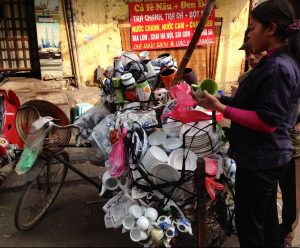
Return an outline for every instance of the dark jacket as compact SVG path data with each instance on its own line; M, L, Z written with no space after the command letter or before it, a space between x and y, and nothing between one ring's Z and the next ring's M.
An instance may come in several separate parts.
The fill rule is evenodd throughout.
M261 119L270 125L276 127L276 130L270 134L259 132L240 125L232 121L231 123L230 142L230 146L231 152L237 164L245 169L267 169L277 167L286 163L291 159L292 153L292 146L288 132L288 130L292 128L296 122L300 92L300 68L293 59L286 54L284 49L280 49L269 56L265 56L246 79L242 83L239 87L234 98L222 97L221 102L226 105L246 110L254 110Z

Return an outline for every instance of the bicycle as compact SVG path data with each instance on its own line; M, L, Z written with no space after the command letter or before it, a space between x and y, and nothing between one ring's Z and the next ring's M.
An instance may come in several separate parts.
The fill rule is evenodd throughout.
M75 144L61 144L57 147L50 143L45 142L44 148L30 171L25 174L28 181L21 193L16 209L14 219L16 228L21 231L27 231L31 229L45 216L57 197L65 180L69 168L82 178L101 191L101 182L97 182L72 165L67 152L63 150L66 147L79 147ZM192 226L196 230L194 239L191 239L192 242L196 243L201 247L208 246L212 247L219 246L223 243L226 238L227 234L229 215L225 200L227 196L228 192L217 194L216 201L211 205L207 199L209 198L204 186L205 168L205 163L199 159L198 171L195 177L195 182L197 185L197 196L196 207L193 214L195 217ZM47 134L51 133L54 129L66 129L79 128L75 125L59 126L50 120L46 125ZM83 143L80 147L90 147L90 143ZM104 201L108 200L111 195L104 196Z
M99 190L101 190L101 183L98 183L70 164L69 156L67 152L62 150L66 147L78 147L76 148L85 147L83 148L90 147L90 143L86 143L79 146L75 144L61 144L57 147L50 144L46 144L31 170L25 174L27 182L22 191L16 208L14 220L16 228L21 231L26 231L32 229L44 216L55 200L65 180L69 168L70 169L94 186ZM51 121L47 125L47 134L54 130L52 128L65 129L77 128L77 125L72 125L60 126Z

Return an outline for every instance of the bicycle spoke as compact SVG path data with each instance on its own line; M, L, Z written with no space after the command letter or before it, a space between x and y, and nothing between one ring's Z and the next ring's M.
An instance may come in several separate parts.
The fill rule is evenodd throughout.
M54 201L64 181L67 172L67 168L61 163L53 158L50 158L48 162L44 165L38 176L34 181L27 184L23 191L20 199L18 203L15 215L15 223L16 227L20 230L27 230L33 227L42 217L45 213L50 207ZM64 153L64 158L68 159L67 153Z

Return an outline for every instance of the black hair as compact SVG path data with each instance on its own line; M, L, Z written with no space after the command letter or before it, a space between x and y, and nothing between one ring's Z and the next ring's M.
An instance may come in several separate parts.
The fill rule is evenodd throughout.
M275 35L279 38L283 40L288 39L287 52L298 64L300 67L300 30L290 30L289 27L292 24L296 22L294 10L291 4L286 0L268 0L261 3L254 8L250 13L252 17L261 23L264 27L268 27L271 23L275 23L277 27Z

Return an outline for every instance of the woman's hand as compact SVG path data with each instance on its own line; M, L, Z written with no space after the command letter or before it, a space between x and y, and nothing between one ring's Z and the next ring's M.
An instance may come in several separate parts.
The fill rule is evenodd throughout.
M191 93L192 97L197 104L198 105L207 109L215 109L222 113L224 112L225 106L219 101L217 97L210 94L205 90L203 92L205 96L206 97L201 97L196 94L195 92L191 91Z

